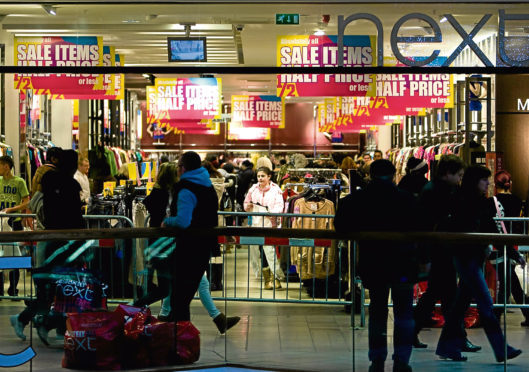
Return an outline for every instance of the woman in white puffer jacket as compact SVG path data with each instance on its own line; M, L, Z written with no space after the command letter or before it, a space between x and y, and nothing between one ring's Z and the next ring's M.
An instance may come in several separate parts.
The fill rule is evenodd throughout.
M258 183L252 186L249 190L244 201L244 209L248 212L275 213L279 213L283 212L284 206L284 202L281 189L277 184L271 182L272 170L267 167L262 167L257 169L257 177ZM279 280L284 279L284 274L281 269L276 255L274 246L264 245L263 248L264 253L262 263L262 272L265 283L265 289L281 288ZM256 227L278 227L278 218L274 217L258 216L252 216L251 221L251 226ZM259 274L259 256L260 254L258 246L250 246L250 260L257 276Z

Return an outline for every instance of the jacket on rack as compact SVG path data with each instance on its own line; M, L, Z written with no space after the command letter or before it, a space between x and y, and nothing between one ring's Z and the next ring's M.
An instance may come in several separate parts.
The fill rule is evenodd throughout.
M293 246L290 248L291 254L291 264L295 265L301 280L305 280L314 278L319 279L324 279L335 272L336 254L336 248L333 243L333 247L297 247ZM294 213L305 214L330 215L334 215L335 211L334 205L330 200L322 199L319 201L311 201L301 198L296 201L294 208ZM331 218L294 217L291 228L316 229L334 229L333 223Z

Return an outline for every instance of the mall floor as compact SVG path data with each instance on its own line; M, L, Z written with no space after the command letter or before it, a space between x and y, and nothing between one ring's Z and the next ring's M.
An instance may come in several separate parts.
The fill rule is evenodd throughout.
M243 366L250 369L308 371L367 371L369 364L367 356L367 328L359 327L359 316L355 317L354 338L351 323L351 315L344 312L343 306L333 305L271 303L241 301L217 302L218 308L229 316L236 315L241 317L240 323L224 335L220 334L199 301L195 300L192 305L192 321L201 332L201 356L199 361L191 366L166 369L168 371L200 368L213 371L215 366ZM454 362L439 360L434 353L440 329L424 329L420 339L430 346L426 349L414 350L411 359L412 370L434 372L477 371L484 372L505 370L503 364L496 363L482 328L468 330L469 340L484 347L479 353L468 353L468 362ZM9 369L5 371L61 371L62 340L56 339L53 330L50 334L51 346L44 346L38 338L36 332L32 332L31 344L37 354L32 363ZM508 362L507 371L529 371L529 329L521 327L522 316L519 310L513 309L507 316L508 343L525 351L521 356ZM10 325L9 316L23 310L23 303L5 299L0 302L0 347L3 354L17 353L30 345L29 326L25 331L29 341L22 341L16 337ZM271 298L274 294L269 291L261 291L259 280L238 274L237 281L238 293L255 297ZM391 372L392 326L392 314L390 310L388 334L389 352L386 370ZM276 292L276 298L296 297L301 292L292 284L292 291L287 294L285 288ZM245 249L238 250L237 269L244 273ZM226 256L228 266L233 263L234 253ZM158 314L159 303L152 307L153 314ZM234 279L229 275L225 284L231 285Z

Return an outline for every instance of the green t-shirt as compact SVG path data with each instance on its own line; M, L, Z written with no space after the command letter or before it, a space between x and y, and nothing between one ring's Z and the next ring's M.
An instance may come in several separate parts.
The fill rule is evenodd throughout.
M19 177L15 176L6 181L0 176L0 210L13 207L20 204L23 198L29 195L29 193L25 181Z

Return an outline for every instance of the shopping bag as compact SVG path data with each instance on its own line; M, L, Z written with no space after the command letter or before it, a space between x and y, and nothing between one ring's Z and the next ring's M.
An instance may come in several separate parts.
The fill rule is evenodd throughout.
M198 360L200 356L200 341L199 332L190 321L175 322L163 322L153 323L145 326L145 334L148 339L148 348L151 359L151 366L164 366L174 364L189 364Z
M64 355L62 361L62 367L66 368L77 369L106 370L117 370L121 369L121 341L123 334L123 319L120 314L113 312L88 312L86 313L69 313L68 318L66 322L67 328L64 341Z

